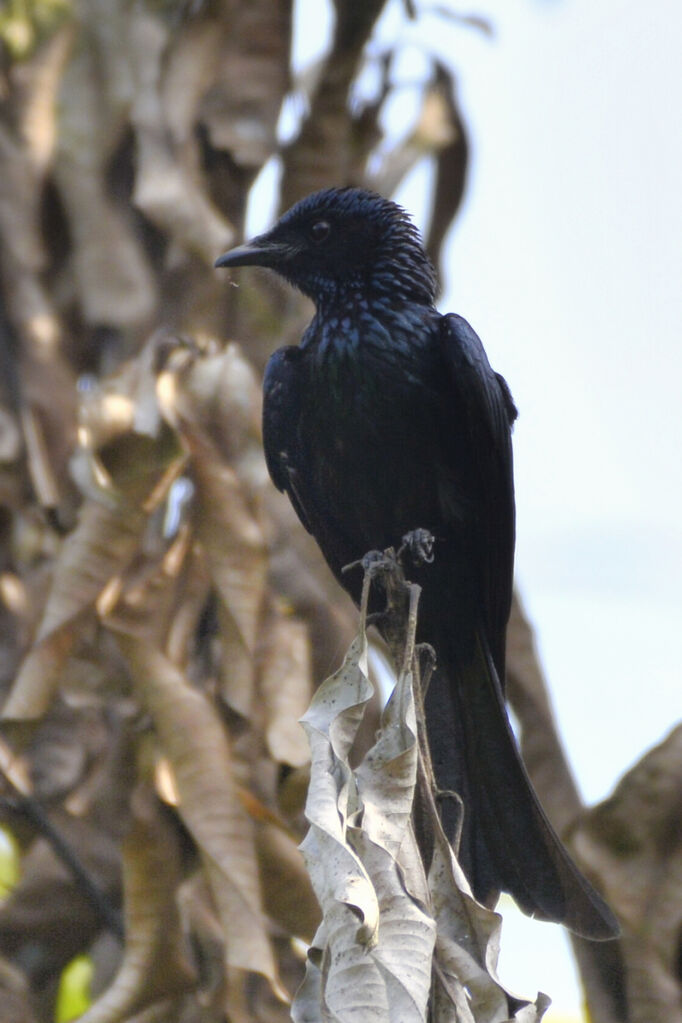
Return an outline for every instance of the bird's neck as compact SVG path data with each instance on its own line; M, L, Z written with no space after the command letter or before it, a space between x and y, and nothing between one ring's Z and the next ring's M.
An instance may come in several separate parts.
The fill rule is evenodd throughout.
M376 352L390 350L396 354L402 349L406 355L428 334L423 328L439 315L433 306L408 301L398 296L356 288L339 293L316 296L316 314L301 342L301 347L313 349L316 355L315 361L326 366L331 362L345 364L348 359L363 362L374 359Z
M356 319L362 316L369 316L380 321L389 320L412 309L416 309L422 312L433 307L431 302L424 300L418 301L398 287L384 287L381 281L373 279L369 282L361 280L337 282L327 282L327 286L316 289L310 295L316 306L316 319L327 319L343 321Z

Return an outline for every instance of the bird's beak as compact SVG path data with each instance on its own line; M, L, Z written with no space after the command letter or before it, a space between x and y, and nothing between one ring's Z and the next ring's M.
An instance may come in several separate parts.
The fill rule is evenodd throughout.
M266 235L261 235L246 243L230 250L218 258L214 264L215 268L247 266L257 266L274 267L281 261L286 252L286 247L272 240Z

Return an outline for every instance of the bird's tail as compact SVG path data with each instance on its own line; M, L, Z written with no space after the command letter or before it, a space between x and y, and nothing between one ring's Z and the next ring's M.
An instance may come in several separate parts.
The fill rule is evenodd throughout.
M477 899L488 903L501 890L510 893L524 912L539 919L561 923L578 935L603 940L617 936L618 924L610 909L575 865L543 811L522 762L508 718L502 690L487 644L479 635L467 663L446 663L431 681L426 699L426 721L438 787L456 791L464 802L459 858ZM443 799L443 821L451 836L458 817L457 803Z

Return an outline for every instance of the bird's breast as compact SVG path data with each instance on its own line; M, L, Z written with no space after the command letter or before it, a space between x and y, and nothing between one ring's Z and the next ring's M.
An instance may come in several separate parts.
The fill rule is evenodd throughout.
M438 517L439 496L432 471L424 472L425 465L438 461L437 403L431 381L430 355L380 325L373 325L370 331L328 333L317 346L306 349L306 377L299 430L300 443L310 475L319 491L318 500L357 540L357 556L374 547L385 547L399 542L404 533L418 527L430 528Z

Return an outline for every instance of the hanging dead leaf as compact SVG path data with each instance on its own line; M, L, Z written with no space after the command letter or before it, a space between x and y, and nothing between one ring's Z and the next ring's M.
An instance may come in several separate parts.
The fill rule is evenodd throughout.
M224 928L226 961L231 966L262 973L276 986L276 969L263 918L252 826L241 805L235 788L227 735L214 707L204 695L190 686L180 672L157 650L129 636L122 635L119 640L131 667L139 697L152 718L163 750L173 768L179 799L179 810L201 853Z
M184 954L183 939L175 894L182 874L177 834L161 812L152 792L145 785L138 785L132 798L133 823L123 843L123 875L126 934L125 948L120 968L112 984L81 1018L81 1023L119 1023L149 1004L190 989L196 980Z
M62 668L74 644L76 627L87 617L94 618L93 605L104 588L129 562L138 548L146 520L143 513L129 508L125 513L88 500L82 507L77 528L64 540L55 569L47 602L34 646L24 661L3 709L2 716L4 720L29 720L41 717L49 705L60 680Z
M40 206L41 192L55 140L55 99L59 80L70 51L74 33L70 25L54 33L50 40L17 69L15 64L10 101L5 100L6 117L0 130L0 159L3 169L0 185L0 258L3 274L3 296L10 319L29 357L56 358L60 330L52 299L40 276L47 258L40 228ZM9 129L10 124L17 126L16 134Z
M169 29L160 18L140 7L131 12L130 33L135 85L135 98L131 118L135 128L137 149L137 168L133 201L160 229L166 232L184 250L198 254L210 266L219 252L234 241L234 231L228 222L213 205L201 186L198 154L193 137L181 147L176 146L166 127L161 92L164 63L169 40Z
M250 491L258 492L268 479L261 443L261 384L251 363L247 361L239 345L230 342L224 347L209 339L202 347L190 350L179 342L164 366L164 379L158 381L159 399L172 425L177 425L176 416L190 421L200 428L215 444L222 459L232 466Z
M289 84L288 54L290 42L291 22L286 8L263 0L255 0L249 4L224 12L220 21L223 59L218 63L215 76L203 100L200 111L201 121L206 124L212 144L216 149L226 151L240 168L259 168L277 149L276 129L282 101Z
M321 911L307 874L301 853L294 839L280 826L266 822L257 822L255 830L256 844L265 909L270 917L288 934L296 936L310 942L320 922Z
M272 615L267 625L266 646L260 672L259 687L265 719L265 736L271 755L278 761L298 768L309 760L308 746L299 719L303 716L312 692L309 637L306 625L298 620Z
M408 587L390 551L385 564L395 572L395 582L387 588L397 660L405 662L382 718L377 739L356 769L347 760L371 696L364 620L340 670L319 688L303 721L311 745L312 763L306 814L311 826L301 847L324 915L308 957L305 980L296 997L292 1014L296 1023L315 1018L316 1011L342 1021L358 1016L381 1023L392 1021L493 1023L510 1020L539 1021L549 1001L540 995L534 1004L510 997L496 976L500 917L476 903L441 827L432 798L420 811L429 816L433 847L428 880L412 825L415 801L422 798L417 779L428 776L419 751L413 689L417 670L414 649L418 589ZM371 577L367 571L363 593L364 619Z
M54 174L68 219L71 236L74 279L83 316L88 324L130 328L148 323L156 303L156 282L129 219L111 199L106 188L106 168L113 149L124 128L131 87L128 50L112 47L109 42L121 33L127 36L129 21L119 4L96 9L84 8L81 24L81 36L61 79L58 129L54 167ZM97 88L101 75L107 81L108 89ZM112 33L107 43L107 29Z
M248 501L234 471L220 460L213 446L197 432L185 428L182 432L193 458L193 477L196 487L196 535L205 553L207 567L233 625L223 630L224 660L227 671L242 659L242 651L236 652L233 647L240 646L247 655L249 662L253 662L266 589L267 565L265 541L259 524L249 507ZM250 698L240 697L236 709L250 711ZM244 684L244 678L235 672L233 684L237 689ZM228 700L233 689L224 692Z

